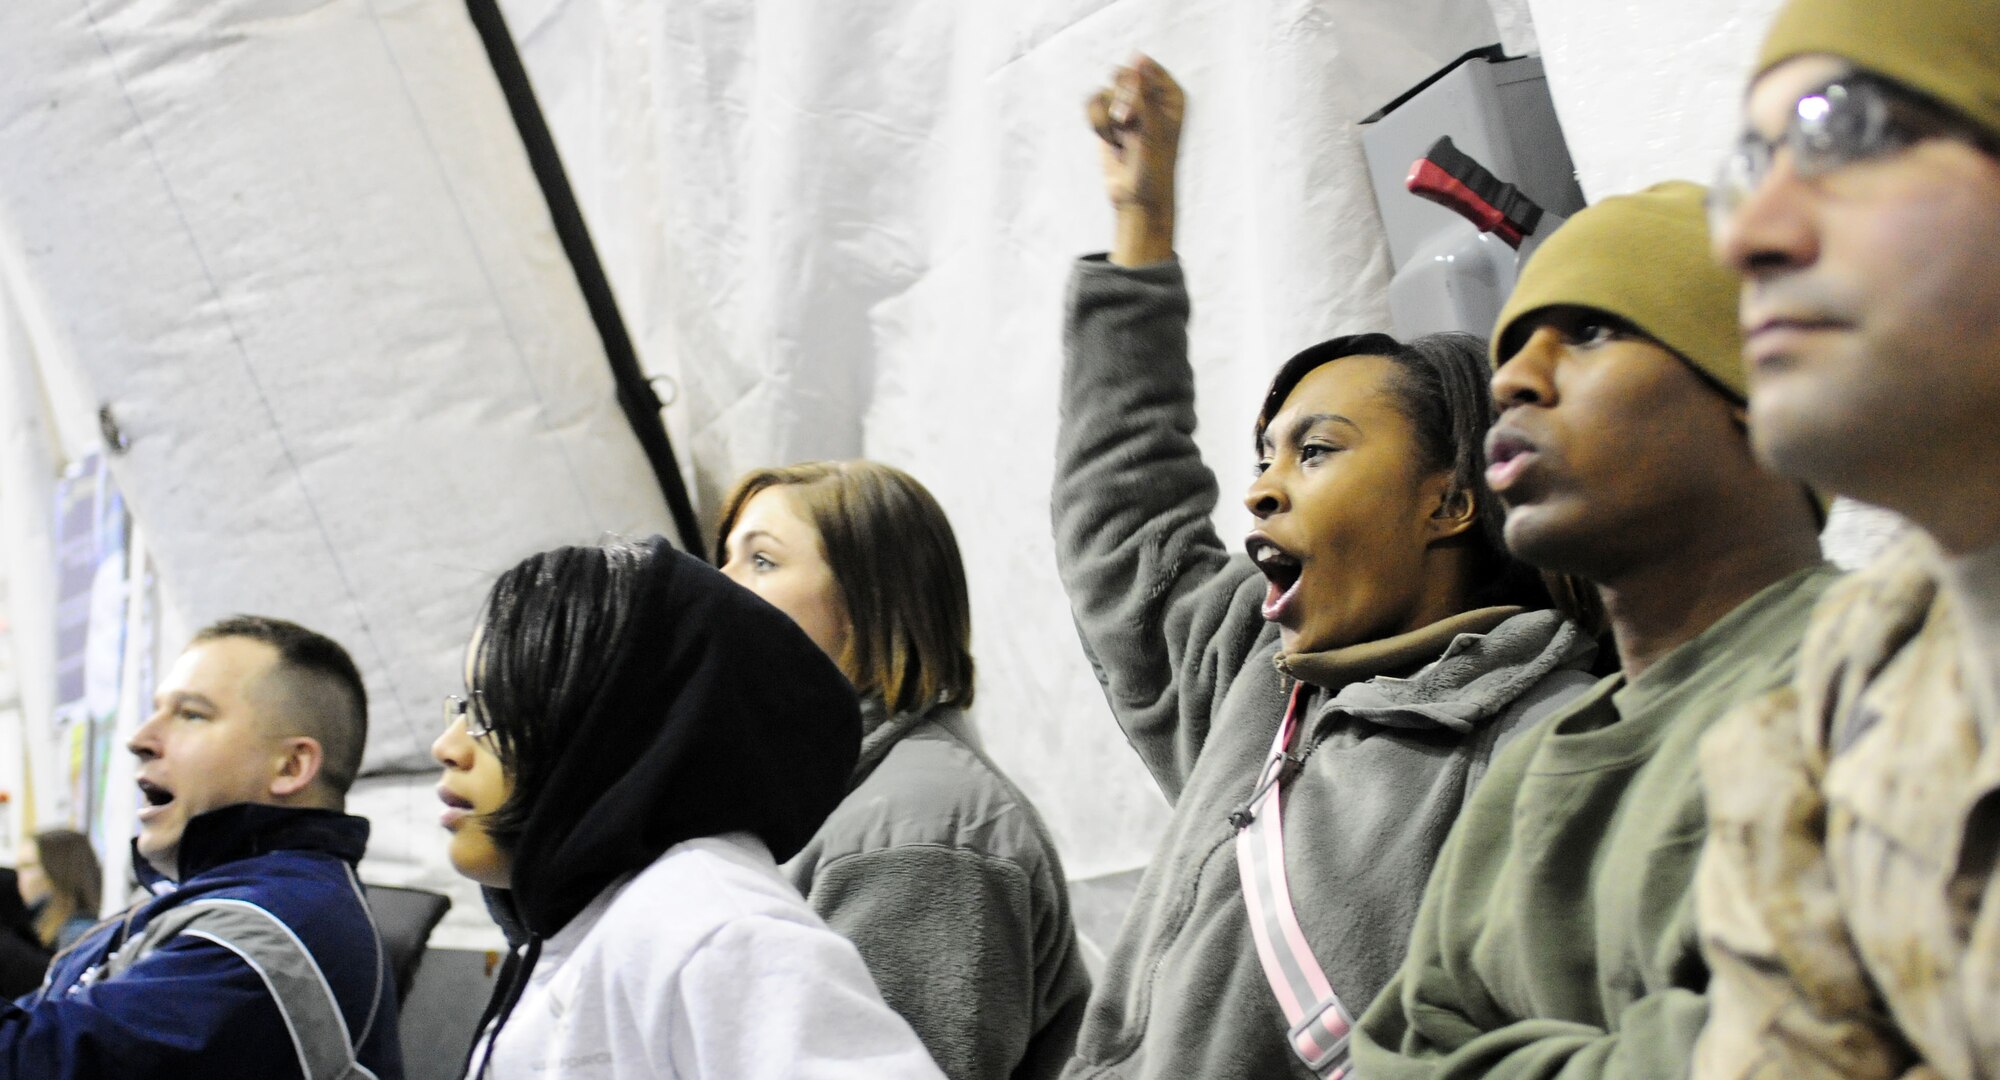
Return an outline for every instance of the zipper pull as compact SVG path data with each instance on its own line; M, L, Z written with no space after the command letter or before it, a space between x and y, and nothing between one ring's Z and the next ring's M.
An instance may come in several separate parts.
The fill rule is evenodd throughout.
M1267 777L1253 790L1247 801L1227 815L1227 821L1238 831L1248 828L1255 820L1254 808L1274 786L1280 788L1298 775L1303 769L1304 755L1287 752L1278 756L1276 770L1272 769L1267 761L1264 771Z

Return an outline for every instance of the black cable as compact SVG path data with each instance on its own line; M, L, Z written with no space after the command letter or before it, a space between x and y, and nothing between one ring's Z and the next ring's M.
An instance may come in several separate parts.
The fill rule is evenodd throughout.
M523 946L510 949L497 980L495 989L476 1027L472 1044L468 1050L465 1065L460 1071L461 1076L469 1074L475 1056L483 1042L487 1052L480 1062L477 1080L483 1080L490 1070L498 1035L524 993L541 952L542 940L538 935L531 935Z

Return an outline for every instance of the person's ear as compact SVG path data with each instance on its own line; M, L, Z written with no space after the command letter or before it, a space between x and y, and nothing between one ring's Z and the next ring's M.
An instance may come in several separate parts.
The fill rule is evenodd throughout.
M279 748L280 753L269 789L273 797L284 798L296 795L310 787L317 778L324 763L324 750L317 740L307 736L292 736L281 741Z
M1462 535L1471 529L1475 523L1477 514L1476 502L1471 491L1455 483L1449 474L1444 474L1440 482L1433 482L1433 510L1427 523L1427 539L1433 543Z
M1739 404L1732 402L1730 406L1730 415L1732 423L1738 431L1747 435L1750 429L1750 416L1747 404Z

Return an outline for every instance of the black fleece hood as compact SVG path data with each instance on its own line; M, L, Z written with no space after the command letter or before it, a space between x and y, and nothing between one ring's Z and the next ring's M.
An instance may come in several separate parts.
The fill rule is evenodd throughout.
M856 695L838 668L790 618L705 563L655 537L640 544L653 550L652 567L609 670L582 722L568 737L515 845L510 904L523 929L540 938L556 933L616 879L641 869L681 841L737 831L753 833L782 861L799 851L842 799L858 756L861 723Z

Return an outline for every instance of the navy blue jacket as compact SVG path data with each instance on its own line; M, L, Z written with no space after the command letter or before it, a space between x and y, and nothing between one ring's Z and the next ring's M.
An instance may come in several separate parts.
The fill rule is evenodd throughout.
M286 1020L326 1009L324 992L299 994L300 985L329 986L361 1068L347 1070L354 1079L402 1080L394 980L352 869L367 845L368 822L333 811L240 804L201 814L188 822L180 845L181 882L176 887L135 856L134 865L154 897L93 931L57 958L42 989L12 1004L0 1004L0 1080L81 1080L100 1077L272 1080L305 1076L306 1066ZM223 918L168 937L142 959L107 978L108 962L155 921L188 917L197 903ZM280 971L288 931L312 959ZM295 1002L282 1013L275 994L287 994ZM262 933L231 934L230 921ZM329 1035L338 1043L339 1030L322 1028L321 1046Z

